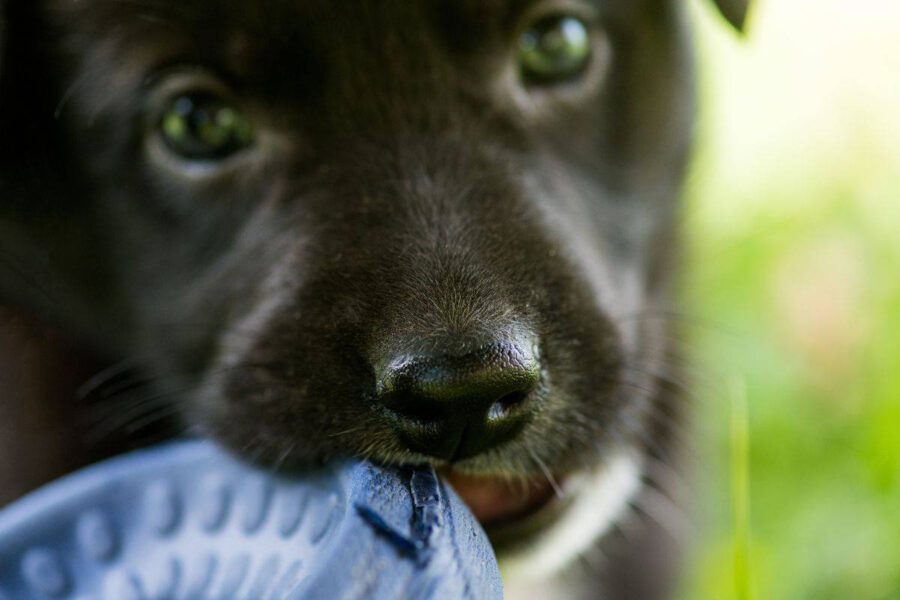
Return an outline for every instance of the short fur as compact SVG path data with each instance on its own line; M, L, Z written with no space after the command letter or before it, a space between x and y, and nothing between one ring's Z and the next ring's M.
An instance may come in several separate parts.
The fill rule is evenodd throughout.
M41 356L68 380L95 363L136 366L146 377L138 382L115 367L82 391L85 405L103 397L116 432L132 431L100 447L115 452L147 433L168 435L184 426L213 437L249 459L284 467L353 454L391 463L428 460L402 445L373 405L375 366L402 352L460 353L502 333L526 328L537 335L542 363L539 414L516 439L455 466L465 472L520 478L598 470L621 452L637 457L644 490L623 498L640 507L642 494L666 494L649 467L672 457L670 422L680 413L670 385L672 287L678 269L677 198L689 153L694 106L692 65L681 0L454 0L264 0L6 0L6 55L0 71L0 297L6 307L6 346L43 339ZM245 106L259 130L256 146L216 167L185 167L161 150L148 123L171 75L214 79ZM584 81L553 90L523 88L514 68L513 40L529 13L564 9L585 13L597 24L599 42ZM653 523L627 539L612 529L586 555L608 559L570 565L564 597L659 598L667 588L666 535ZM10 432L30 422L52 442L16 448L24 457L19 469L0 464L0 481L19 481L22 465L48 465L38 481L95 458L78 428L34 413L75 415L96 409L20 382L4 423Z

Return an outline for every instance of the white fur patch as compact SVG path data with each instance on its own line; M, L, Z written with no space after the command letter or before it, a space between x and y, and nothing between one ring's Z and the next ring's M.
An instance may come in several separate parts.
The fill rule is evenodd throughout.
M572 502L554 523L541 533L536 541L527 547L500 557L501 570L505 581L513 582L517 586L524 584L525 588L548 580L586 551L623 515L628 503L637 493L641 485L641 461L634 452L623 452L606 461L600 470L586 475L584 480L572 482L575 488Z

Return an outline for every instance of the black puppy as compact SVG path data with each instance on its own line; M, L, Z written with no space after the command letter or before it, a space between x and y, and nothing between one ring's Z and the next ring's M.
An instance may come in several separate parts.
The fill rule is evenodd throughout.
M669 310L677 257L676 201L689 151L694 106L692 68L681 0L6 0L6 51L0 84L0 281L7 367L20 385L6 393L4 427L25 466L3 463L1 480L15 481L29 465L76 465L90 456L78 454L75 394L34 385L41 357L75 380L74 342L108 363L129 359L151 377L139 387L114 369L88 386L86 396L106 386L129 391L112 421L135 430L172 419L214 437L246 458L282 468L352 454L390 463L433 462L441 468L489 531L501 560L509 598L658 598L666 592L669 544L655 522L623 539L613 525L644 498L669 493L652 475L674 454L671 424L680 411L671 387ZM31 378L18 367L15 338L54 346L29 355ZM40 448L22 447L21 423L41 423ZM740 24L745 6L721 1L730 21ZM37 321L54 324L54 336L35 334ZM58 342L60 328L73 342Z

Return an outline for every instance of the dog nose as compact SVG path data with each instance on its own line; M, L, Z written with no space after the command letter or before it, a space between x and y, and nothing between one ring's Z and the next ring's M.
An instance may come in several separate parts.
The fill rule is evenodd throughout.
M424 355L399 357L389 362L380 375L378 383L378 401L391 421L398 436L409 449L419 453L453 461L480 454L516 436L533 416L534 402L533 394L538 382L540 370L536 344L529 338L493 342L461 355Z

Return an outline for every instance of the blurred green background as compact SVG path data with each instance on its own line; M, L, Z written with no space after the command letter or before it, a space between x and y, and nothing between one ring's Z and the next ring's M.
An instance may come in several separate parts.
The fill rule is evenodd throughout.
M699 29L702 120L699 127L699 150L689 188L685 218L690 248L683 311L696 318L687 327L692 365L701 373L697 406L701 430L696 478L704 492L697 513L700 530L682 599L738 599L734 576L735 523L729 477L736 464L729 459L731 410L736 390L745 389L749 407L750 592L757 600L900 600L900 0L764 0L754 5L747 37L742 41L729 31L706 2L695 2L691 8Z

